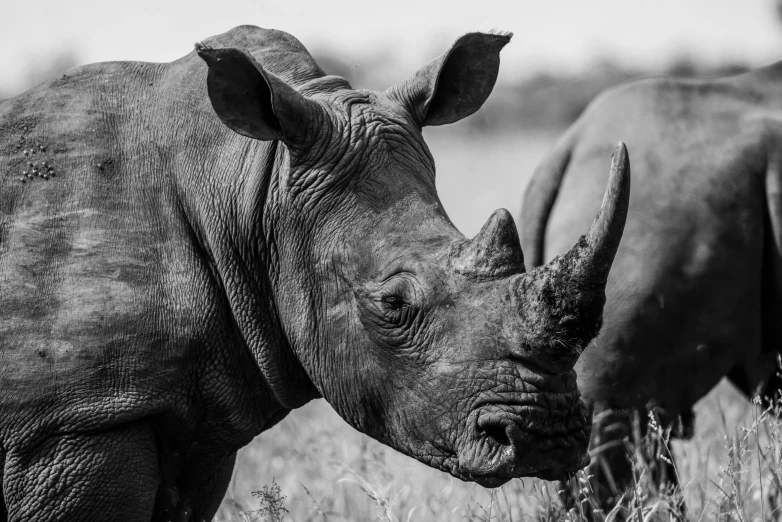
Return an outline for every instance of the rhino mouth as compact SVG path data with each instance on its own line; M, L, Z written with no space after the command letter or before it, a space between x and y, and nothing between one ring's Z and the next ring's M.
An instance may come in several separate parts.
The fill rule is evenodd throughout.
M579 407L549 411L546 416L536 416L540 409L522 405L517 406L504 404L484 407L478 416L477 431L483 443L495 457L484 466L469 471L476 482L506 482L512 478L531 476L552 480L564 478L588 464L588 443L591 430L590 415L585 404L579 400Z
M548 480L564 480L590 463L587 452L591 427L592 410L581 400L578 389L570 392L560 393L535 393L521 401L486 402L474 410L472 431L473 435L469 450L459 456L459 466L454 475L477 483L485 487L497 487L514 478L525 477L536 477Z
M590 460L588 456L583 456L579 458L572 458L562 463L553 464L548 466L544 466L539 469L520 474L516 473L509 473L487 474L475 472L466 474L466 480L472 481L486 488L491 488L500 487L515 478L534 477L550 481L565 481L573 477L576 472L584 468L589 464Z

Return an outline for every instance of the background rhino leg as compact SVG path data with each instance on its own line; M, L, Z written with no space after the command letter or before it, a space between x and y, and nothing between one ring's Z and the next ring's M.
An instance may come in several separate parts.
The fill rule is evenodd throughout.
M779 370L777 363L777 347L772 351L761 353L759 357L737 363L726 376L731 383L750 400L758 394L768 405L782 390L782 380L778 374Z
M616 410L607 409L595 414L590 445L591 462L584 472L590 479L591 497L597 501L595 506L583 503L581 507L590 520L595 519L590 512L594 506L608 513L622 494L632 490L643 470L645 480L651 481L641 486L646 493L659 492L661 488L678 485L678 478L669 442L663 443L658 431L650 432L649 416L646 411ZM656 411L655 416L663 431L670 426L673 436L688 438L692 434L693 417L690 411L684 418L673 420L665 417L664 411ZM563 503L569 510L584 499L579 497L579 490L584 486L574 479L560 489ZM667 460L661 459L659 455L664 455ZM684 505L681 509L684 515Z
M767 406L782 398L782 376L778 375L781 370L778 360L782 353L782 160L774 157L769 164L766 175L766 207L767 213L764 217L764 228L761 295L761 328L762 338L760 354L753 358L740 361L730 370L727 377L738 389L750 399L759 394ZM781 157L782 153L775 156Z
M761 395L767 402L782 399L782 377L779 373L782 369L779 364L779 359L782 355L782 154L777 153L770 162L766 176L767 220L764 241L762 283L762 344L761 353L765 358L765 362L771 366L771 374L765 381Z
M7 522L8 518L8 513L6 504L4 500L3 491L3 472L5 465L5 455L1 447L0 449L0 522Z
M590 445L591 462L584 471L590 479L590 485L593 493L592 497L597 501L597 506L607 512L612 508L616 500L627 490L633 488L632 460L633 450L632 441L633 437L632 416L629 412L618 410L602 410L594 416ZM569 509L576 506L581 500L579 492L583 485L573 478L569 483L560 488L563 504ZM593 519L589 503L583 503L582 507L589 519Z
M7 448L5 472L3 484L9 522L66 520L148 522L152 516L158 484L157 450L153 431L147 424L134 424L112 430L89 434L66 434Z

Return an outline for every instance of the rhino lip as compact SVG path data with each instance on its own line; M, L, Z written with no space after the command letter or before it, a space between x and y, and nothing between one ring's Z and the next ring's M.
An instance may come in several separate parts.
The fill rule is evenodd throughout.
M532 476L545 480L552 481L563 481L572 478L576 472L586 467L590 462L590 458L586 453L579 459L574 459L567 461L564 465L558 464L547 466L542 466L538 469L525 470L524 474L513 473L509 473L501 471L495 473L473 472L466 473L468 479L475 482L483 487L490 488L500 487L515 478L527 477Z

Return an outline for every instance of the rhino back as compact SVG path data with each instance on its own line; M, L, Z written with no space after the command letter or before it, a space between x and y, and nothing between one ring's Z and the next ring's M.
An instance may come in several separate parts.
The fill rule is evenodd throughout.
M587 110L573 130L578 137L547 230L547 259L570 245L599 210L608 169L604 167L614 141L626 141L633 168L632 194L625 232L609 278L603 329L597 341L602 350L587 351L579 362L579 385L590 398L618 407L643 406L651 396L673 411L702 397L737 361L736 345L758 350L760 333L759 292L763 245L764 171L766 162L763 143L770 113L762 98L727 81L701 81L658 79L634 83L606 93ZM685 392L678 388L658 385L669 382L692 382Z
M184 215L174 174L182 154L170 137L179 121L170 119L172 102L184 94L169 92L179 73L170 66L133 63L106 63L82 67L0 105L0 364L0 418L16 418L18 426L33 418L63 420L62 410L69 411L74 425L99 424L106 419L151 412L173 398L155 391L166 381L168 389L185 387L196 348L193 344L214 306L198 305L216 298ZM24 171L32 172L31 162L48 175L20 181Z
M670 79L650 79L629 84L607 91L593 102L569 132L569 162L560 189L559 203L553 210L546 236L546 261L565 250L578 239L579 230L593 219L600 208L608 172L604 165L614 143L620 139L626 143L633 162L633 189L627 227L631 233L624 237L620 255L656 248L649 236L651 230L672 227L690 233L705 232L741 242L751 237L753 241L757 216L753 212L753 205L762 204L763 172L766 163L761 139L769 127L768 119L776 119L758 95L735 87L732 82ZM672 237L663 230L653 238L664 242L670 248ZM739 196L749 203L741 207L734 205ZM725 218L730 214L737 215L734 221ZM681 240L688 241L691 237L684 233Z

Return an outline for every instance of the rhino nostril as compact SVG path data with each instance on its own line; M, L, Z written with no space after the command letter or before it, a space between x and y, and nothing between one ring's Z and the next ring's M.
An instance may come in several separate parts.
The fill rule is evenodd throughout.
M497 425L489 425L482 428L487 437L492 439L499 444L503 446L510 446L511 444L510 440L507 434L505 426Z

